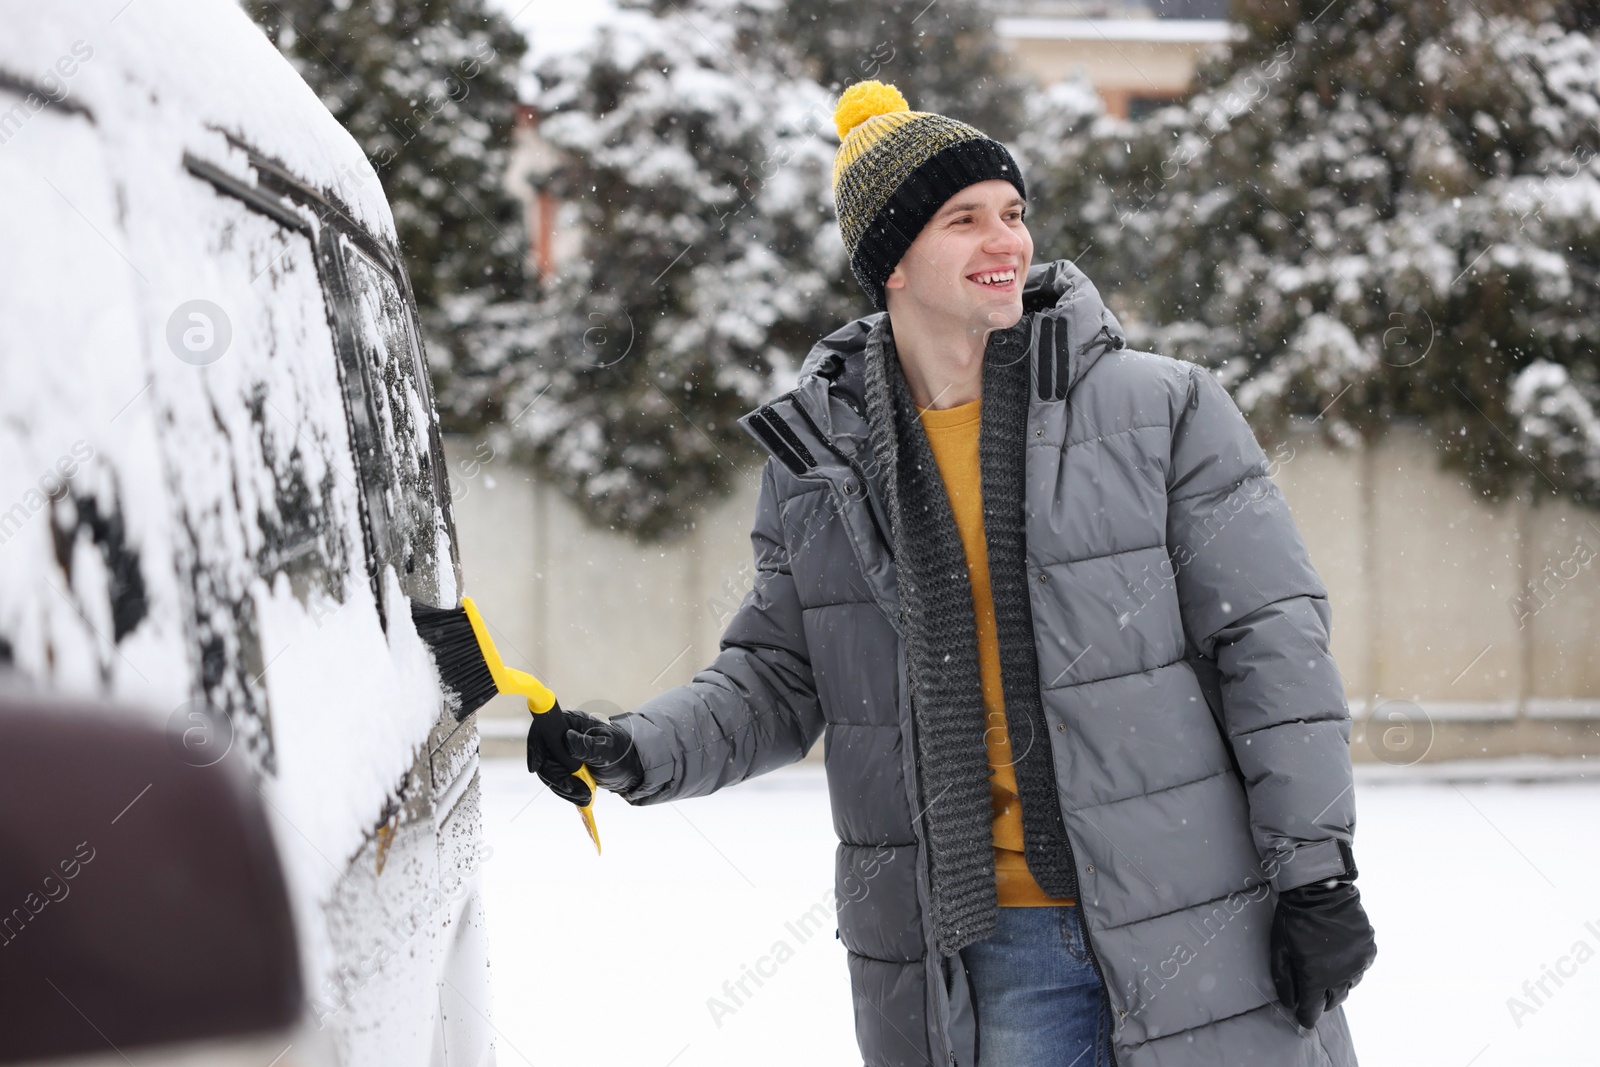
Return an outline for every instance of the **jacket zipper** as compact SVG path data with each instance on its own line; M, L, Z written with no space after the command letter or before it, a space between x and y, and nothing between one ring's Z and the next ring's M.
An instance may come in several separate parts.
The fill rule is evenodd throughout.
M1079 912L1079 919L1083 932L1085 945L1090 961L1101 984L1109 1017L1118 1014L1110 1002L1109 988L1092 942L1087 914L1082 901L1081 884L1078 878L1074 850L1069 835L1064 833L1063 837L1066 842L1069 864L1073 874L1073 897ZM1118 1061L1115 1052L1114 1032L1117 1028L1117 1019L1111 1018L1112 1035L1108 1035L1107 1049L1112 1067L1116 1067Z
M1082 901L1081 883L1078 877L1074 847L1069 834L1063 824L1063 839L1066 843L1069 865L1073 879L1073 898L1076 902L1085 947L1090 961L1101 984L1108 1014L1112 1019L1113 1036L1108 1039L1108 1051L1112 1067L1117 1065L1114 1036L1119 1014L1111 1004L1109 987L1092 941L1088 917ZM1106 342L1115 351L1123 347L1120 339L1110 334L1110 326L1104 325L1084 348L1088 349L1100 341L1101 335L1108 335Z
M791 398L791 404L816 438L835 455L846 464L860 483L864 502L872 525L892 562L894 558L893 545L879 521L870 491L870 486L863 469L857 461L834 444L830 436L823 433L798 398Z

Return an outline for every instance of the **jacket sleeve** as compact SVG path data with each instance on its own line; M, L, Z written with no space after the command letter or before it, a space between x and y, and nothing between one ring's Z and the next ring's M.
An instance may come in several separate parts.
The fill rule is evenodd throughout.
M1230 396L1206 369L1192 365L1187 397L1175 420L1169 469L1167 534L1185 632L1208 668L1214 666L1220 697L1219 720L1245 784L1254 839L1267 877L1281 891L1345 872L1355 817L1349 748L1350 718L1341 678L1329 650L1330 606L1283 496L1271 479L1266 457Z
M754 585L725 629L716 660L686 684L656 696L630 714L613 720L630 730L645 772L641 785L621 795L633 805L704 795L801 759L823 731L823 720L802 625L801 609L785 545L773 464L769 459L764 472L751 536L755 559Z

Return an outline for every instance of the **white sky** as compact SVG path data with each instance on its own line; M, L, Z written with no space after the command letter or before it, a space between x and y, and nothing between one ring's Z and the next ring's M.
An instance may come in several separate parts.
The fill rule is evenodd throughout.
M614 0L491 0L491 4L511 18L512 22L528 36L531 48L530 60L535 63L551 55L572 51L580 47L597 26L607 19L615 10Z

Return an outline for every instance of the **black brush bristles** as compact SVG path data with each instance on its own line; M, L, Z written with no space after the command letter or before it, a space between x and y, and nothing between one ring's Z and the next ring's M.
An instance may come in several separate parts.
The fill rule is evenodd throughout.
M441 609L411 601L412 618L418 633L430 648L448 702L458 722L480 708L499 692L464 608Z

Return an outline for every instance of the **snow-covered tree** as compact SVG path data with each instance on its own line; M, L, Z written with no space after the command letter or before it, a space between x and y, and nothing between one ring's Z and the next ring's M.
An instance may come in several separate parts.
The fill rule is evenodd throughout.
M441 394L453 411L487 418L499 434L527 453L596 521L646 537L668 536L691 525L700 509L759 471L760 458L735 419L790 384L812 343L870 307L851 276L834 217L831 190L834 92L817 81L818 55L859 79L921 71L929 85L957 83L961 56L991 62L967 6L950 5L966 21L945 19L878 0L854 4L852 31L835 43L813 34L801 48L797 7L732 0L646 1L630 6L581 53L554 59L539 70L540 133L564 158L548 189L577 213L579 247L533 303L489 310L469 335L474 358ZM852 66L885 38L887 20L907 36L879 50L878 67ZM973 81L991 76L981 65L971 70Z
M521 35L484 0L387 0L381 3L328 3L324 0L244 0L245 7L360 145L377 172L393 210L401 249L437 358L453 339L447 305L460 321L484 304L519 297L523 290L524 229L519 206L502 188L510 137L515 118L517 72L527 46Z
M566 160L551 180L550 192L577 210L580 251L563 262L537 302L487 316L474 332L475 372L453 383L446 397L454 407L493 411L498 431L527 450L595 520L647 536L669 535L690 525L701 506L759 467L736 418L792 380L809 345L849 311L829 280L848 271L838 234L829 226L830 101L820 87L787 71L743 33L738 21L688 5L662 15L628 11L580 53L557 58L540 69L540 133Z
M1261 433L1271 436L1302 415L1347 442L1378 432L1394 416L1420 417L1444 454L1488 494L1526 485L1600 505L1600 376L1593 347L1600 334L1600 59L1594 3L1340 0L1248 0L1234 14L1247 36L1225 57L1205 67L1193 97L1137 123L1113 121L1059 89L1057 106L1040 99L1022 145L1030 178L1041 193L1033 215L1041 243L1081 257L1146 344L1216 367Z

